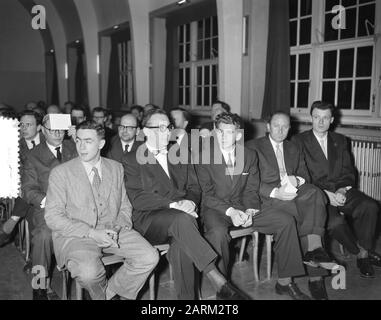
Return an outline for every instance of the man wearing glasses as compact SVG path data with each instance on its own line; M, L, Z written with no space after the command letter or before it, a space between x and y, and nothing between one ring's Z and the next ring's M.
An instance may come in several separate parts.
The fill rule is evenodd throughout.
M137 151L126 154L123 159L126 187L128 195L133 207L132 217L135 229L141 233L153 246L170 242L170 248L168 252L168 259L174 271L174 279L176 292L179 299L195 299L195 280L194 265L210 279L217 292L217 299L245 299L246 297L233 287L217 269L215 265L216 254L199 232L197 222L197 208L200 198L200 191L194 169L191 164L174 164L169 155L167 149L171 132L173 128L166 113L160 109L153 109L145 115L142 123L146 141Z
M51 170L55 167L77 156L75 145L72 140L64 140L65 130L52 130L50 123L50 115L46 115L43 119L42 124L42 132L46 141L37 146L26 155L25 164L22 176L22 190L24 199L34 207L32 222L31 242L32 244L32 264L43 270L46 276L41 278L39 287L33 288L33 300L48 300L46 285L48 281L52 255L54 254L50 229L47 226L44 217L44 212L48 182L48 178Z
M112 140L110 149L106 157L122 163L123 154L136 151L139 146L144 142L140 141L137 141L137 136L139 133L138 122L136 117L131 113L129 113L123 116L122 116L120 125L118 127L118 136L115 136Z

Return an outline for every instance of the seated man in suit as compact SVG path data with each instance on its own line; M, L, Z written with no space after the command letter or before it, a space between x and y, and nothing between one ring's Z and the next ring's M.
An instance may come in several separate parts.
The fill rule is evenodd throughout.
M144 114L144 108L142 106L138 105L133 105L130 110L131 112L136 118L138 122L138 126L140 129L141 124Z
M267 126L269 135L249 142L245 145L256 152L258 159L258 164L260 175L260 194L263 208L271 208L279 210L279 214L288 214L295 217L297 224L302 250L304 255L303 260L308 266L307 270L310 277L309 288L312 296L316 299L328 299L323 277L328 272L315 266L330 269L338 267L327 254L322 245L322 237L324 240L324 231L326 220L326 199L324 193L317 187L309 183L310 178L303 158L303 154L295 144L286 140L290 127L290 118L288 114L281 112L275 112L271 117Z
M220 259L218 267L226 276L230 257L229 246L230 240L229 229L233 227L247 227L253 224L259 232L267 234L274 234L275 245L274 247L276 258L278 262L278 271L279 279L276 285L276 292L290 295L293 299L306 300L310 298L300 291L296 284L292 281L292 277L303 275L304 271L295 222L293 218L286 214L278 214L278 210L269 207L261 209L260 200L258 195L259 185L259 175L256 154L247 149L237 142L243 138L240 118L236 115L228 113L221 113L216 120L216 140L212 138L209 145L205 143L202 150L210 155L201 159L210 159L210 163L195 164L198 177L203 193L202 197L201 216L206 238L219 255Z
M85 121L77 126L76 139L76 149L80 156L52 170L49 180L45 217L47 224L53 233L53 241L58 265L67 267L73 277L89 292L92 299L97 300L111 299L118 296L134 300L158 261L158 253L139 233L132 229L132 223L131 218L132 208L126 194L123 178L123 166L118 162L101 157L100 152L105 143L103 126L91 121ZM103 253L112 253L126 258L125 262L111 278L107 281L104 267L101 260Z
M64 140L65 130L52 130L51 127L50 115L46 115L42 122L42 130L45 140L28 153L26 155L24 163L21 181L21 185L24 199L31 205L33 205L34 209L33 216L29 225L31 227L32 261L33 266L42 266L48 276L51 269L51 263L53 252L53 248L50 229L46 225L44 214L49 174L53 168L77 156L74 143L70 140ZM33 299L40 300L47 300L47 294L46 285L38 289L33 288ZM40 283L43 283L45 279L41 279Z
M120 125L118 127L118 136L115 136L112 140L110 149L107 155L107 158L120 162L122 162L123 155L127 153L133 152L144 142L136 140L139 131L138 122L136 117L130 113L122 116Z
M21 171L20 176L22 175L23 164L25 160L26 154L36 146L40 144L41 141L44 141L44 137L41 132L41 127L42 119L38 113L30 110L26 110L21 113L19 118L20 120L20 130L21 138L19 142L20 168ZM10 241L12 232L20 219L26 217L26 216L31 217L28 213L32 213L33 209L21 196L15 199L15 205L11 216L1 227L0 223L0 247L9 242Z
M347 138L342 135L329 131L330 126L334 121L332 104L318 101L311 106L312 129L296 136L295 140L300 146L303 151L307 166L313 183L326 193L329 199L328 212L328 230L330 235L341 243L353 254L357 255L357 264L362 277L371 278L375 276L373 266L381 267L381 256L372 250L374 242L379 207L376 201L367 196L356 188L356 182L355 169L351 161ZM347 224L346 217L352 221L355 234L351 231Z
M133 207L133 220L135 228L153 245L170 243L170 248L167 256L174 273L175 288L179 299L195 299L195 277L193 264L210 279L216 290L218 299L244 299L245 297L234 288L217 269L215 265L216 254L199 232L196 220L197 216L196 212L200 197L200 191L192 164L184 163L174 164L167 151L170 134L172 127L166 113L160 109L153 109L146 114L143 120L143 129L147 141L135 152L126 154L123 160L126 188Z

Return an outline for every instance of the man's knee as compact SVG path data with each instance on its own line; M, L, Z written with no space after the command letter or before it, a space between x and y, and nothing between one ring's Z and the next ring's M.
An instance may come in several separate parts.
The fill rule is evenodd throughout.
M98 262L93 260L77 262L70 260L67 265L67 266L73 277L80 281L83 285L95 283L101 281L104 276L105 278L105 270L103 266Z
M229 234L228 228L222 227L216 227L208 230L205 234L205 238L209 240L209 242L216 243L218 243L229 242L231 238Z
M157 250L158 249L152 248L145 250L144 249L144 254L139 258L139 262L142 266L146 266L148 268L153 269L157 264L159 262L160 256Z
M179 212L179 213L175 215L174 224L175 222L178 226L187 227L188 227L192 225L196 225L197 227L196 219L192 216L189 214L183 212Z
M328 219L327 229L329 233L330 233L334 232L337 229L341 227L346 225L347 223L345 219L344 215L340 214L334 215L330 215Z

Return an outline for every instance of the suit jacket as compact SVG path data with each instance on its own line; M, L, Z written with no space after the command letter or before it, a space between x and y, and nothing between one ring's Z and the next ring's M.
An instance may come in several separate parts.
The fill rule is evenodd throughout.
M260 174L260 186L259 190L262 202L271 201L270 195L273 189L279 187L281 183L278 164L274 150L269 137L266 136L261 138L250 141L246 143L246 147L252 150L257 154L258 160L258 166ZM303 154L297 145L292 142L285 140L283 143L283 153L287 174L301 177L305 179L308 184L311 181L305 163Z
M354 187L356 184L356 172L351 160L351 158L348 139L343 135L332 132L328 132L327 142L328 160L327 160L319 143L314 135L312 130L296 135L293 140L298 144L303 151L308 169L313 183L314 184L323 190L327 190L332 192L336 192L340 188L348 186Z
M243 156L243 163L242 170L238 169L232 179L227 172L227 166L219 148L208 148L212 151L203 150L203 152L209 152L210 156L210 164L203 164L200 159L200 164L195 165L196 170L202 191L202 214L210 209L216 210L225 215L228 208L232 207L244 211L247 209L260 209L260 204L258 192L259 188L259 177L257 165L257 158L255 153L240 145L236 145L236 168L237 164L239 155ZM216 161L216 159L222 159L222 161Z
M135 228L140 232L144 234L151 223L150 216L152 211L163 209L168 209L170 203L185 199L193 201L198 206L200 199L200 191L193 165L189 164L172 164L168 160L168 170L171 178L169 178L161 166L156 160L153 155L145 146L134 152L127 153L123 158L123 166L124 166L126 190L133 207L133 212L132 217ZM145 163L143 157L150 159L149 163Z
M63 253L68 243L74 238L83 238L87 236L91 228L96 228L98 220L98 213L96 201L94 197L92 188L85 169L79 157L53 169L50 176L45 212L45 219L48 226L52 231L53 242L57 258L61 266L64 262L62 259L65 255ZM107 219L110 223L114 222L124 228L132 229L131 215L132 209L126 193L123 178L123 168L121 164L113 160L102 158L101 168L102 176L102 181L100 185L100 192L107 200Z
M105 140L106 142L104 146L101 151L101 153L102 157L106 157L108 153L110 150L111 146L111 142L113 138L116 134L117 133L113 130L107 127L104 127L105 131Z
M50 150L45 142L42 142L27 154L25 160L24 168L22 176L22 183L23 197L29 204L33 205L35 209L35 213L38 212L43 213L43 209L40 208L41 201L45 198L48 187L48 181L49 175L52 169L61 164ZM77 153L75 145L71 140L64 140L62 146L62 163L68 161L77 156Z
M110 148L107 154L107 158L120 162L122 162L122 159L124 155L124 149L123 151L122 143L119 136L117 135L112 139ZM144 142L140 141L136 141L136 139L135 139L130 152L132 152L136 151L139 146Z

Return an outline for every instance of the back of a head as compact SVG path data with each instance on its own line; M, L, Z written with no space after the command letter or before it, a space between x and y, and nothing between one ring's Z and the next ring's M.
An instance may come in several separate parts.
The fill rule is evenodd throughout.
M219 105L228 113L232 112L231 111L231 109L230 105L225 102L224 102L220 100L216 100L212 105L212 106L215 105Z

